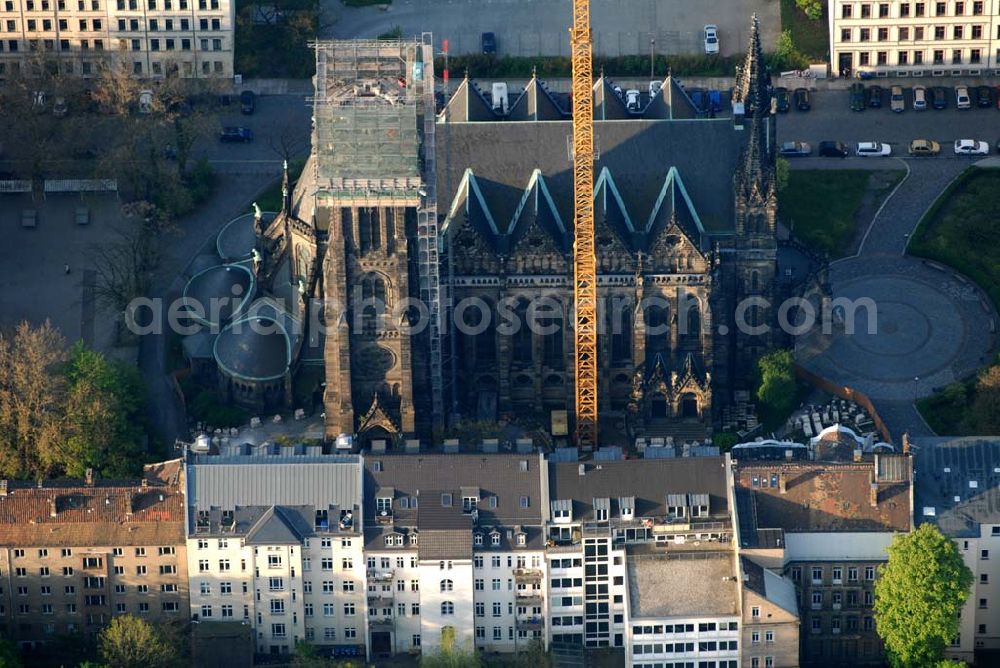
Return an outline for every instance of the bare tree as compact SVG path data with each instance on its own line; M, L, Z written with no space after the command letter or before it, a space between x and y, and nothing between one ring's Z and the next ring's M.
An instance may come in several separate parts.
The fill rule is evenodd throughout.
M94 80L91 90L91 96L102 112L126 117L132 107L138 100L139 93L142 89L142 83L132 75L125 60L108 60L99 64L97 75Z

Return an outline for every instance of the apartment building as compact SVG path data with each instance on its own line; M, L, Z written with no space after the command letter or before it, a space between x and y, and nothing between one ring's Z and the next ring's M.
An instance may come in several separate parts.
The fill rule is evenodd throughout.
M741 558L742 584L742 666L750 668L796 668L799 664L799 622L798 599L794 584L790 580L775 573L746 558Z
M549 462L548 482L550 511L546 528L550 602L547 633L554 647L623 648L628 666L686 665L690 662L713 668L736 666L740 658L739 581L734 562L727 480L727 459L719 456L626 460L618 456L585 462Z
M365 458L365 552L368 582L368 612L371 654L375 658L400 653L434 652L444 646L475 648L490 652L513 652L543 638L546 601L543 519L546 501L544 491L545 459L537 453L421 454L372 453Z
M855 76L861 71L883 76L978 75L1000 68L1000 4L995 0L891 0L883 1L831 0L828 9L828 20L833 76Z
M187 558L184 539L183 466L179 460L147 466L141 479L125 481L96 480L89 471L85 480L42 481L34 484L1 480L0 489L0 636L17 641L24 650L61 636L80 632L93 638L116 615L130 613L157 625L186 621L188 602Z
M770 454L765 447L739 451L735 479L741 553L753 562L787 576L796 585L801 619L801 665L857 664L884 664L883 648L875 630L873 607L877 567L887 559L885 549L897 533L912 530L912 467L909 455L883 452L891 446L876 443L865 449L851 431L838 427L810 446L811 454L824 453L827 457L846 452L847 461L793 458L793 450L778 442Z
M56 62L63 75L86 77L94 76L102 63L123 63L135 76L156 78L171 75L186 77L233 77L234 59L235 4L230 0L0 0L0 77L17 75L45 62Z
M322 647L336 656L363 656L365 640L365 571L361 527L362 469L360 457L352 455L323 455L320 446L285 448L265 446L252 455L231 451L224 454L189 454L186 468L187 484L186 540L191 592L190 611L192 620L248 623L254 628L258 653L289 654L297 642L306 641Z
M1000 649L1000 438L994 437L918 438L915 450L915 504L917 524L931 521L946 535L954 539L965 562L973 574L972 592L960 614L959 632L946 652L950 658L972 662L977 651Z

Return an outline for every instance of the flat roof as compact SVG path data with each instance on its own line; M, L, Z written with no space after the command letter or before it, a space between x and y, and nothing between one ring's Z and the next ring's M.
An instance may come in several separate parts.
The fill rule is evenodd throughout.
M734 557L731 553L714 553L696 554L686 553L683 557L677 558L664 555L628 555L627 563L631 618L729 616L738 614L738 585Z

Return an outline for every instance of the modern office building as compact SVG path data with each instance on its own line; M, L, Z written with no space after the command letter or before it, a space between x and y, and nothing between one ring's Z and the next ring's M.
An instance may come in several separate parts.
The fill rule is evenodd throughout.
M3 0L0 4L0 77L12 77L54 61L63 75L93 77L102 64L123 65L136 76L157 78L175 74L184 77L232 77L234 62L235 4L229 0Z

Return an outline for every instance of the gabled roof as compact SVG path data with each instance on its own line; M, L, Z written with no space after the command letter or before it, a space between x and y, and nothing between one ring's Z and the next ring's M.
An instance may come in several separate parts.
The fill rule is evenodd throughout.
M498 116L494 111L492 106L475 83L471 81L467 73L438 117L451 122L490 121L498 120Z
M698 118L699 114L689 96L675 80L669 74L662 83L661 87L656 96L653 97L643 111L643 117L649 119L689 119Z
M766 569L746 557L740 557L740 564L744 577L744 587L794 616L798 616L798 609L797 596L794 584L789 580Z
M511 106L507 116L508 121L539 121L564 120L567 116L548 90L534 74L522 92Z
M306 527L306 532L302 532L295 521L298 516L285 513L280 507L271 506L257 521L246 535L246 544L267 545L278 545L301 544L305 535L312 533L310 527Z
M594 101L594 120L622 120L634 117L627 110L625 103L619 95L615 92L611 82L602 74L593 85Z

